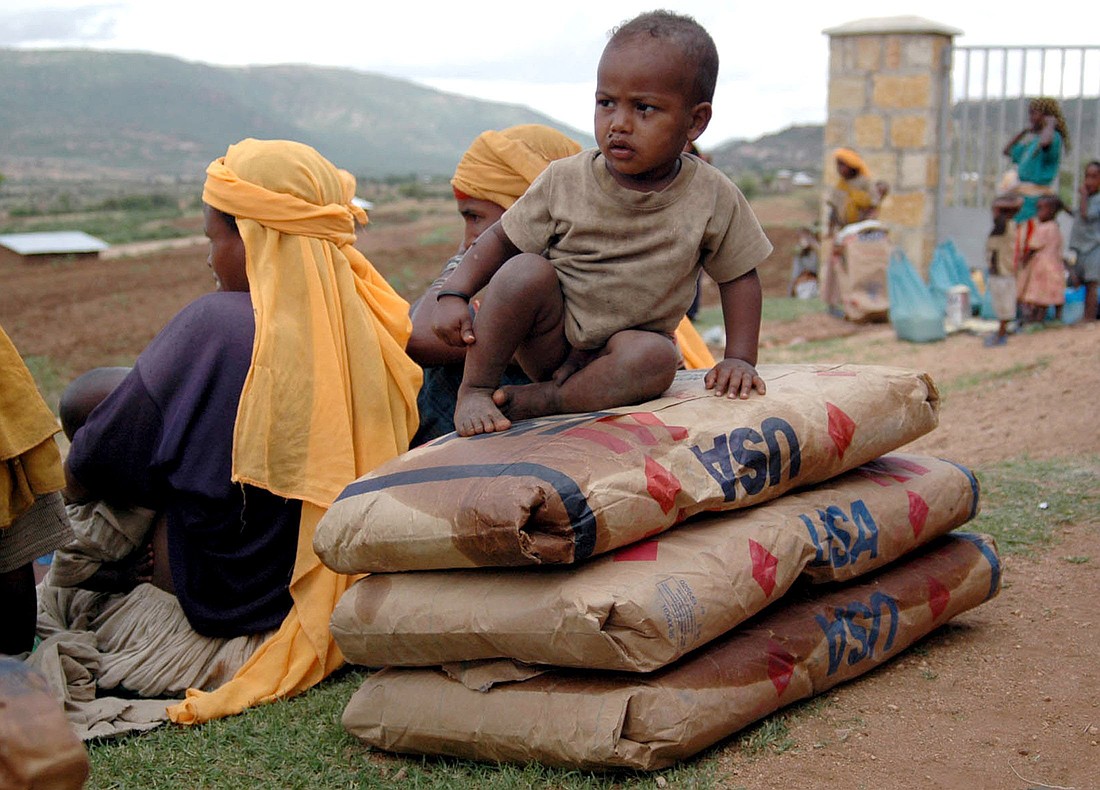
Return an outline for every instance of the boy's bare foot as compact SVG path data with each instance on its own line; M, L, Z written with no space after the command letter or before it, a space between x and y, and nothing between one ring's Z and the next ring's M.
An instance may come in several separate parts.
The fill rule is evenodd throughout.
M552 381L520 385L510 385L501 387L494 392L492 398L494 403L510 418L514 420L526 419L560 413L561 409L558 396L560 388Z
M501 411L494 402L494 389L469 386L462 384L457 395L454 421L457 433L462 436L471 436L484 433L504 431L511 427L511 422Z

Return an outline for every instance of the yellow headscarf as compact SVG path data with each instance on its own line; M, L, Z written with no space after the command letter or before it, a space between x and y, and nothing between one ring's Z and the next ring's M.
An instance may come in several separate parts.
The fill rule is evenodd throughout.
M583 149L578 143L560 132L544 125L527 124L511 127L500 131L486 130L476 138L460 159L451 182L453 189L477 199L486 200L507 209L521 196L550 162L579 153Z
M867 165L855 151L845 148L839 148L833 153L836 160L850 167L865 176L869 176Z
M458 163L451 184L456 191L477 199L489 201L506 209L512 206L552 161L574 155L582 150L578 143L552 128L537 124L513 126L501 131L485 131L475 139ZM676 340L687 368L708 368L714 366L714 359L703 340L686 317L675 331Z
M30 372L8 335L0 327L0 528L5 528L26 511L38 496L63 489L65 482L59 449L53 437L60 429L58 421L44 401Z
M297 554L290 589L294 604L279 630L266 641L230 682L209 694L189 689L186 701L168 710L174 722L194 723L235 713L249 706L302 692L329 674L344 661L330 636L328 618L352 578L335 574L320 563L312 549L313 532L320 517L348 483L405 450L417 426L416 397L423 374L403 351L411 330L407 304L353 246L356 220L366 223L366 213L352 204L354 177L332 165L314 149L301 143L246 139L208 166L203 201L235 217L246 249L246 270L257 324L252 359L238 409L233 442L233 478L303 502Z

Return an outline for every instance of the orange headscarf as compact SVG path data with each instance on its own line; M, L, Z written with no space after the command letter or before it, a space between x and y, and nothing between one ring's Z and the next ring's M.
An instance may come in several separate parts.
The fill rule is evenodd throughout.
M845 148L839 148L833 153L836 160L850 167L865 176L869 176L867 165L855 151Z
M525 124L498 131L490 130L481 133L471 144L458 163L451 184L456 191L477 199L486 200L507 209L524 193L537 176L543 172L550 162L579 153L582 149L580 144L555 129L539 124Z
M298 693L320 681L344 661L329 632L328 621L339 598L353 578L336 574L322 565L311 547L316 522L348 483L405 450L417 426L416 397L423 374L403 351L411 330L407 304L354 246L356 221L366 223L366 214L352 203L355 178L331 164L313 148L296 142L246 139L209 165L202 200L236 218L246 251L246 267L257 326L252 357L238 409L233 442L233 478L303 503L296 560L290 586L293 605L280 629L266 641L230 682L210 693L188 690L186 701L168 710L174 722L194 723L235 713L249 706Z

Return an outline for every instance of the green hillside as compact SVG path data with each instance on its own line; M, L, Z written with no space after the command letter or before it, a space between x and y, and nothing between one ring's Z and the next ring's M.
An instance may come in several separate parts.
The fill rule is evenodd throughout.
M780 169L801 170L819 177L824 155L824 135L822 125L794 125L780 131L764 135L755 140L732 140L718 146L710 152L715 165L736 178L745 173L767 174Z
M35 171L89 177L136 176L193 178L230 143L245 137L294 139L311 144L336 163L358 175L373 177L449 174L470 141L485 128L502 128L521 123L542 123L559 128L587 146L594 144L588 132L572 129L526 107L484 101L441 92L403 80L353 70L293 65L254 67L217 67L158 55L77 50L0 50L0 172L24 175Z

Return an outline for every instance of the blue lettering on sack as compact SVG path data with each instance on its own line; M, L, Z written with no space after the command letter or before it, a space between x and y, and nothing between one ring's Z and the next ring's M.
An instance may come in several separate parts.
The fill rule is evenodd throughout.
M810 564L814 566L828 566L839 569L857 562L862 555L868 554L871 559L877 558L879 529L864 501L855 499L850 506L850 515L836 504L816 512L816 520L806 513L799 516L807 530L816 550L815 556Z
M788 479L792 480L799 474L801 458L798 438L792 426L782 418L772 417L762 421L759 431L746 427L738 428L725 435L714 436L711 449L703 450L699 444L691 447L693 454L722 489L725 501L730 502L737 500L739 486L748 495L758 494L767 486L775 486L781 482L784 465L783 449L778 437L783 435L789 456Z
M839 669L842 660L846 659L848 665L855 665L861 661L875 658L882 625L882 615L885 610L889 615L889 624L886 638L881 648L882 653L888 652L892 647L898 626L899 610L894 598L884 593L875 592L870 595L869 605L857 600L844 607L836 607L833 611L834 618L831 622L821 615L815 615L815 619L826 637L829 657L828 675L832 675Z

